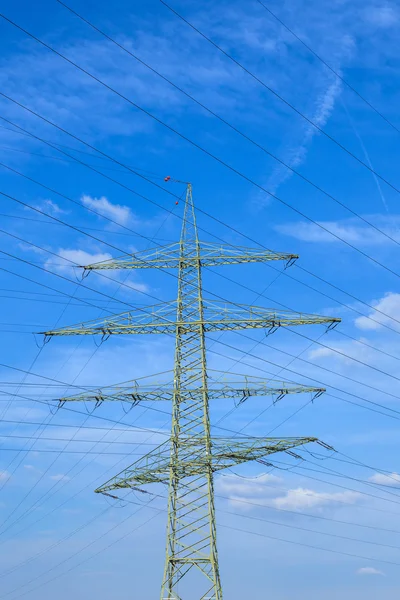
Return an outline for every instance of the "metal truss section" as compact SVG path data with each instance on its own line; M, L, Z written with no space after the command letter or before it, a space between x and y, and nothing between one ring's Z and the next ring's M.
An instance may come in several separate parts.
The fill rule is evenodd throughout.
M201 387L188 389L186 393L193 398L202 396L207 391L209 400L226 399L235 400L239 404L251 397L273 396L277 401L287 395L306 393L312 393L315 399L327 390L323 388L294 384L272 379L266 380L254 377L247 377L245 381L219 382L214 382L210 380L206 390ZM164 401L172 401L178 391L171 383L154 385L138 385L135 381L129 384L117 385L108 387L90 392L67 396L59 399L60 406L67 402L94 402L98 405L106 401L119 401L131 403L135 405L141 402Z
M234 264L249 263L259 263L282 260L291 265L299 256L294 254L242 247L236 247L211 243L199 242L199 256L184 257L185 263L200 261L201 266L205 267ZM178 268L182 260L180 243L173 243L154 249L148 250L131 255L126 255L118 258L83 266L84 271L96 270L127 269L166 268Z
M108 317L68 327L42 332L47 336L90 335L96 334L104 336L119 334L175 334L178 329L183 334L192 333L196 334L200 326L204 332L228 331L248 329L262 329L275 330L279 327L306 325L325 324L331 328L340 322L339 318L299 313L259 307L242 305L228 306L222 302L205 302L203 304L203 314L194 318L177 320L176 307L175 302L171 302L164 306L157 305L125 312L113 317Z
M285 452L312 442L318 442L317 438L310 437L298 438L265 438L243 437L231 438L214 436L212 443L212 452L206 456L202 451L205 441L203 437L194 437L181 438L180 443L182 452L178 468L178 474L181 479L188 477L196 477L202 475L205 469L210 469L214 472L247 462L261 459L278 452ZM97 489L95 493L103 493L128 488L133 489L152 483L168 483L171 468L175 468L166 441L164 443L137 461L129 467Z

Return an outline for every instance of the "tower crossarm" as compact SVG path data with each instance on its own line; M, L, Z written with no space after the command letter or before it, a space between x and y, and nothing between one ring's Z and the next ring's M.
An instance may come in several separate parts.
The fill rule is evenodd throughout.
M340 322L340 318L302 313L293 311L283 311L274 309L259 307L226 303L225 302L205 302L204 318L204 322L205 331L212 332L210 331L245 329L275 329L279 327L303 325L326 324L331 328Z
M271 396L279 400L283 397L290 394L311 393L316 397L325 392L325 388L320 388L288 383L276 380L260 380L250 378L245 382L224 382L220 384L211 382L207 389L200 387L187 389L187 396L197 400L207 393L210 400L225 399L231 399L241 403L251 397L258 397ZM114 402L119 401L131 403L136 406L139 402L162 401L171 401L178 392L171 384L148 386L140 386L132 384L121 386L112 386L95 391L62 397L59 400L60 406L67 402L94 402L98 404L109 401Z
M136 309L117 315L54 330L43 332L45 336L89 335L140 334L175 334L179 329L180 335L198 331L200 326L206 332L247 329L265 329L274 330L280 327L314 324L327 324L330 328L341 322L340 318L316 315L251 306L224 303L220 302L205 302L203 316L201 320L195 317L189 320L177 320L175 310L176 303L174 302L141 309Z
M276 438L217 438L213 437L213 472L254 460L258 460L275 453L282 452L286 452L294 448L313 442L318 442L317 438L311 437L287 438L282 439Z
M150 306L136 308L129 311L112 316L84 322L78 324L44 332L41 333L46 336L95 335L102 335L106 337L112 334L123 334L170 333L175 334L176 326L176 301Z
M180 460L172 464L170 453L166 442L137 461L132 465L94 491L98 493L110 492L119 489L134 489L152 483L167 483L170 475L170 469L172 465L180 479L195 477L204 474L210 467L213 472L254 460L258 460L275 453L285 452L312 442L318 442L317 438L311 437L281 438L212 438L212 454L205 455L203 451L204 439L200 438L187 437L180 440L181 451Z
M164 268L179 268L183 260L186 266L202 266L206 267L222 265L248 263L259 263L282 260L291 265L299 256L295 254L237 246L222 245L211 243L199 242L199 253L191 256L182 257L180 243L175 243L144 251L111 259L104 261L83 266L84 271L98 270Z

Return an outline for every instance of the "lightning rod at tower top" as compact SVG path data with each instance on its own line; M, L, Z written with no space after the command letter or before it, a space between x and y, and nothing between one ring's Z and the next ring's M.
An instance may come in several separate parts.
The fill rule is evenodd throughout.
M242 402L253 396L277 396L305 392L320 395L324 389L281 382L248 376L241 381L225 382L214 381L211 370L207 368L206 333L250 329L271 329L308 324L324 324L331 328L341 319L234 304L228 309L226 303L211 301L204 297L202 285L202 267L297 259L297 255L199 241L191 183L187 185L180 242L86 266L85 271L108 269L178 269L178 288L176 300L144 309L139 309L85 323L44 332L45 336L137 334L169 334L175 337L174 377L170 383L141 387L137 385L111 386L100 391L61 398L60 403L86 401L101 402L121 400L135 404L148 401L170 401L172 405L171 433L168 439L96 490L105 494L122 489L147 490L148 484L168 486L168 508L165 563L161 586L161 600L222 600L223 594L218 560L214 489L214 474L220 470L263 458L276 452L285 452L311 442L319 442L315 437L283 438L239 437L223 437L211 435L209 400L234 399Z

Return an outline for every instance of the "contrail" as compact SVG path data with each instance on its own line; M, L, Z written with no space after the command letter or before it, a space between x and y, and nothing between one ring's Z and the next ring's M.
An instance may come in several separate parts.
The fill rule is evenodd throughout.
M369 155L361 137L349 112L345 103L343 99L341 99L342 104L346 113L351 126L359 142L367 162L372 171L373 171L373 167ZM384 195L379 181L374 172L371 173L373 177L377 187L379 195L387 213L390 215L389 208Z

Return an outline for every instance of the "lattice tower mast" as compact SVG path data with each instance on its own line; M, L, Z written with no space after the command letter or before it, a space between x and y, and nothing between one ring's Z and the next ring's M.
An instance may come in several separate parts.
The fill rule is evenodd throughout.
M172 423L170 439L95 491L104 493L123 488L137 488L150 483L165 483L169 485L167 537L165 567L161 593L161 600L222 600L217 548L213 479L216 471L252 460L259 460L272 453L284 451L317 440L313 438L268 438L240 437L232 438L210 437L209 400L215 398L239 398L240 402L251 396L282 395L309 391L319 396L324 390L320 388L297 386L249 377L238 386L213 383L207 369L205 332L212 331L263 328L273 330L281 326L320 323L333 327L340 319L235 305L228 310L225 305L204 300L202 288L202 267L272 260L294 261L297 255L241 248L199 242L191 187L188 183L180 242L154 250L86 266L84 270L123 268L178 268L178 292L177 301L79 325L45 332L45 336L101 334L104 338L112 334L171 333L175 335L175 359L172 385L157 386L140 388L136 385L111 387L99 392L61 398L60 402L93 400L98 404L106 400L122 400L135 403L152 400L172 400Z

